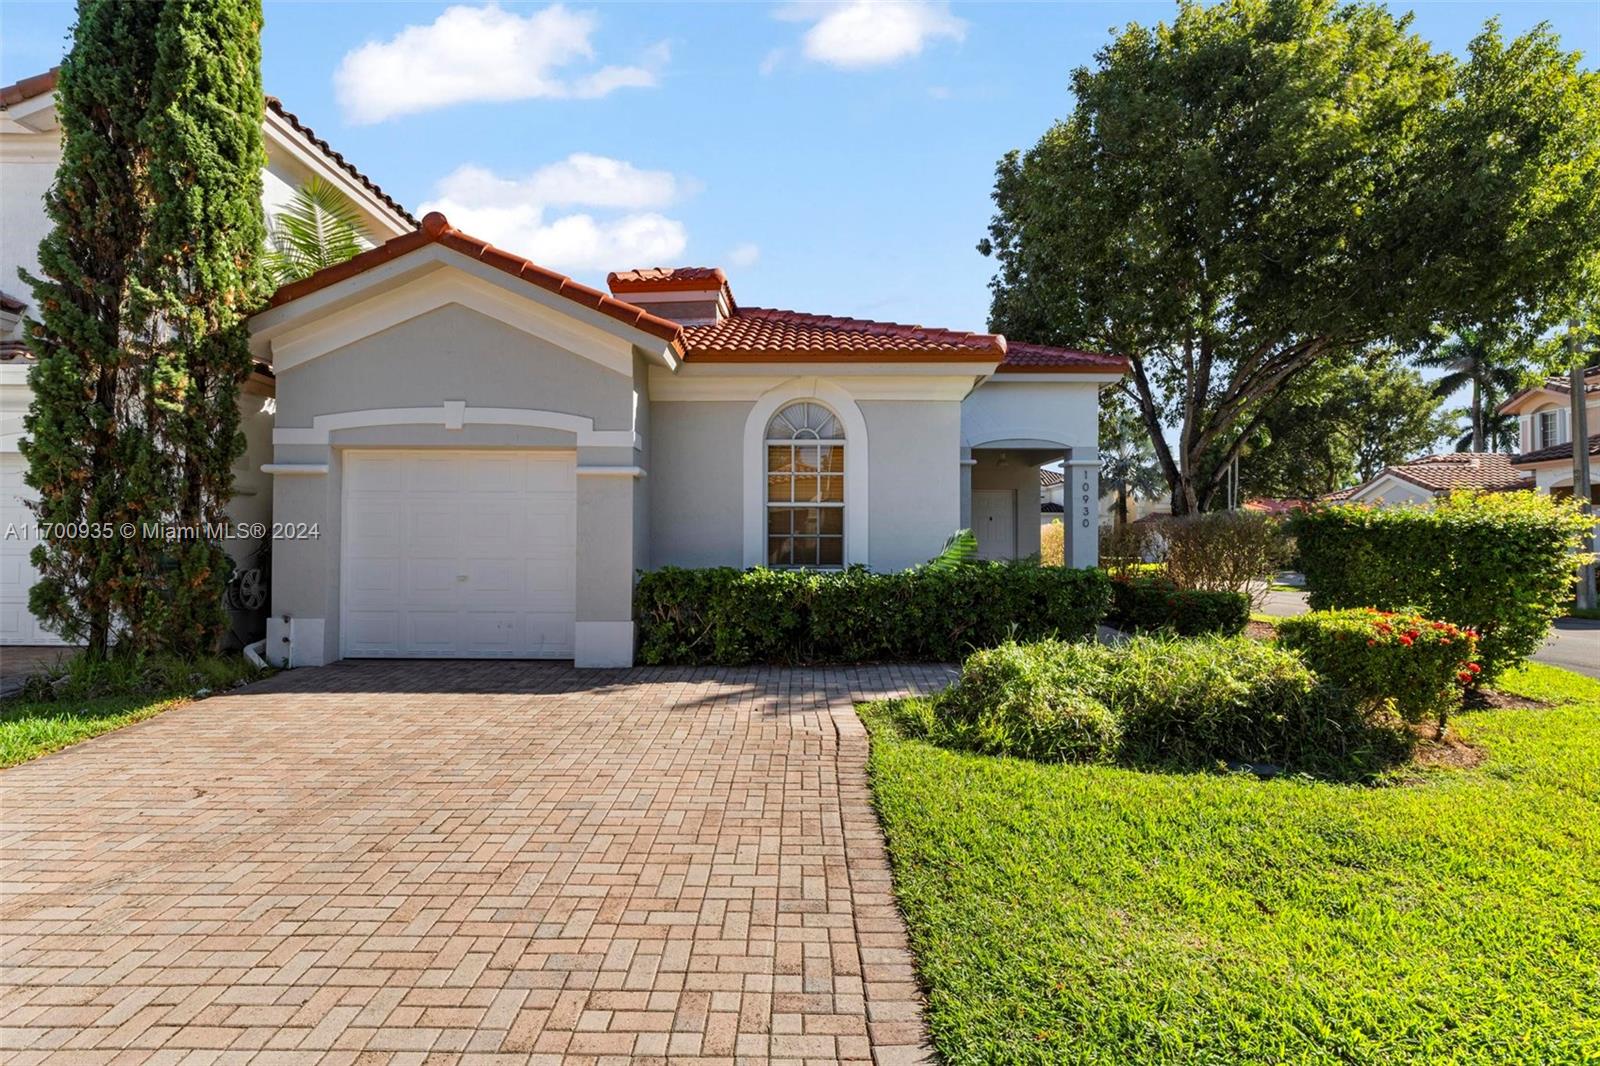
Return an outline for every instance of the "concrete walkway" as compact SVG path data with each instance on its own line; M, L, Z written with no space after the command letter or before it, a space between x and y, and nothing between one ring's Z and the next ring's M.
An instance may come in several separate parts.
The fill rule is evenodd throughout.
M0 1023L8 1062L258 1061L263 1063L534 1062L914 1062L926 1057L920 1000L865 775L866 735L851 706L858 699L940 687L951 678L945 667L722 671L665 669L582 673L547 663L367 663L291 672L239 692L202 701L0 774L4 798L0 883Z

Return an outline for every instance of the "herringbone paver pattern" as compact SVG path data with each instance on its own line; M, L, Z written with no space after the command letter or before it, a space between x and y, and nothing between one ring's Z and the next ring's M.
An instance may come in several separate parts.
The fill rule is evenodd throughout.
M924 1057L920 1004L865 776L866 736L850 706L859 698L942 686L950 675L941 667L725 671L655 670L589 673L537 663L357 663L289 673L252 688L192 705L0 775L4 835L0 839L0 1048L10 1062L315 1063L908 1062Z

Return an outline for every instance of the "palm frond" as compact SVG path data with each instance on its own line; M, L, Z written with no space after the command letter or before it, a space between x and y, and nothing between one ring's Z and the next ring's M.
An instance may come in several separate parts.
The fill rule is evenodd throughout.
M970 529L961 529L951 534L939 554L925 565L927 569L937 571L950 570L975 561L977 550L977 540L974 532Z
M362 250L361 239L363 228L359 213L337 188L323 179L314 177L299 187L291 199L274 217L270 236L271 246L266 257L267 266L277 284L284 285L351 258Z

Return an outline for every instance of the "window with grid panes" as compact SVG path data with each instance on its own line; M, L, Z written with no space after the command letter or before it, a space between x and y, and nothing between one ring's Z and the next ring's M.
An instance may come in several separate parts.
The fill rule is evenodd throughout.
M844 429L830 410L819 404L803 400L784 407L769 421L766 432L767 472L767 564L774 567L839 567L843 566L845 446Z

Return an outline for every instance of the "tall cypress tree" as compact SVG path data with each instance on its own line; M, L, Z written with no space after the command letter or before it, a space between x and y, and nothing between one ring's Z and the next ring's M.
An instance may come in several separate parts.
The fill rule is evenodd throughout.
M19 272L35 296L37 318L28 323L28 344L37 361L30 377L33 393L21 449L29 465L24 479L39 495L32 508L43 527L93 525L93 533L117 532L139 501L126 491L125 474L131 451L139 451L138 376L132 338L144 329L130 302L130 270L143 240L149 211L142 188L149 156L137 133L148 103L156 53L157 6L108 0L80 0L72 45L59 70L56 103L62 135L62 161L44 207L54 226L39 247L40 277ZM40 579L30 592L30 608L50 629L68 641L85 641L92 657L106 654L120 597L139 580L126 553L130 542L118 536L52 536L31 551Z
M268 288L263 258L265 235L261 176L266 160L261 134L264 100L260 72L260 0L170 0L161 9L157 29L157 56L150 103L140 139L149 147L149 185L153 207L138 280L139 297L151 313L150 350L146 369L151 425L148 484L175 525L188 528L224 522L232 488L232 466L246 448L239 421L239 389L252 371L245 317L257 309ZM176 652L192 654L212 651L228 624L222 597L229 563L220 543L202 537L167 545L144 611L155 624L149 638Z

